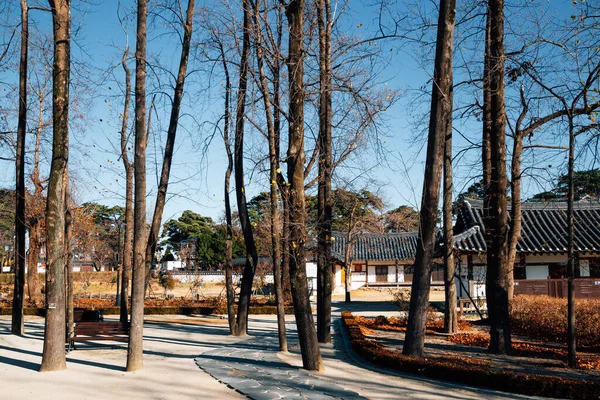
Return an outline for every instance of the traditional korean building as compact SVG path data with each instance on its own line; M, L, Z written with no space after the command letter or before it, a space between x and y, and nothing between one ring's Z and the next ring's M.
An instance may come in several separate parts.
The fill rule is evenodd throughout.
M567 258L567 202L524 202L522 206L522 233L517 245L517 255L514 267L515 293L550 290L549 285L550 280L564 278L566 274ZM468 292L474 297L485 297L486 257L485 228L483 218L483 204L482 200L465 199L459 204L457 219L455 226L455 249L457 256L457 269L461 279L457 288L462 298ZM595 200L586 200L574 203L575 252L577 256L575 263L575 274L577 278L587 278L579 280L578 285L581 297L591 297L584 292L600 292L600 203ZM536 289L533 282L522 282L547 280L549 282L539 282ZM562 297L562 293L549 293ZM557 286L556 290L563 291Z
M364 287L391 287L410 286L412 282L412 272L417 243L418 232L406 232L404 233L387 233L383 234L371 233L361 233L356 235L352 241L351 246L350 265L348 269L351 273L352 290ZM340 294L344 292L345 273L345 254L348 243L346 234L339 232L333 232L332 255L334 259L334 294ZM443 285L443 269L442 265L436 265L432 275L432 285Z

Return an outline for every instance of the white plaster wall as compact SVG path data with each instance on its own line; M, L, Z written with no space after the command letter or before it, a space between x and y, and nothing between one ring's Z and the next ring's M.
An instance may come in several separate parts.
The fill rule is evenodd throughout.
M183 266L181 261L166 261L162 263L162 268L167 270L170 271L174 270L175 269L181 269L182 267Z
M366 274L364 271L358 272L354 272L353 270L352 275L352 281L353 285L356 281L356 283L364 284L366 281Z
M549 270L548 265L526 265L526 279L530 280L541 279L547 279L549 274Z
M580 276L583 277L589 277L590 275L590 271L589 260L580 260Z
M218 283L225 282L225 276L223 271L211 271L209 272L200 272L196 274L192 273L185 274L183 273L173 273L172 277L184 283L196 281L211 283ZM273 274L265 274L264 277L266 283L273 283ZM241 278L241 273L234 273L233 276L234 281L239 281ZM255 278L255 282L262 278L256 274Z
M376 266L374 265L369 264L368 267L368 273L367 271L368 277L368 282L371 283L375 283L376 281Z
M396 268L393 264L392 266L388 266L388 282L396 282Z
M334 287L341 287L343 286L342 277L342 270L341 266L337 265L335 265L334 268Z
M403 265L398 265L398 282L405 282L404 271L405 266Z

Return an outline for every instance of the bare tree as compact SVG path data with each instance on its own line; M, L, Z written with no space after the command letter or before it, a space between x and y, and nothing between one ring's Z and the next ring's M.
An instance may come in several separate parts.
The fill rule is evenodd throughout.
M384 206L382 199L378 196L365 188L356 191L352 189L349 183L346 189L338 188L332 191L332 208L336 216L335 221L337 227L336 230L344 231L346 235L345 251L344 255L345 283L345 303L351 303L351 269L353 258L354 245L358 239L361 232L366 231L380 231L380 213Z
M260 89L263 99L264 110L267 123L267 136L269 147L269 167L270 189L269 196L270 212L271 253L273 265L273 274L276 299L278 331L279 347L280 351L287 352L288 348L285 324L285 318L284 297L282 284L281 261L281 233L279 228L280 218L277 197L277 176L279 168L279 143L280 139L279 132L276 128L271 110L271 97L264 66L264 50L262 42L261 28L259 18L259 5L257 0L254 4L254 9L253 18L254 22L255 42Z
M422 199L420 225L412 286L412 292L409 311L409 318L403 350L403 354L413 356L422 356L423 352L426 323L426 315L429 299L430 282L435 242L436 226L444 152L446 136L451 129L452 115L452 57L453 39L456 10L455 0L440 0L434 73L432 88L432 95L426 165Z
M332 22L330 0L318 0L317 5L317 15L319 35L319 73L320 77L319 94L319 127L318 146L319 150L318 211L317 236L318 236L317 261L318 274L317 279L317 332L319 341L328 344L331 340L331 300L333 281L332 259L331 254L332 214L331 184L332 174L332 120L333 116L332 107L331 40Z
M131 323L126 371L132 372L143 368L143 326L145 279L145 259L147 239L146 216L146 149L147 143L146 116L146 40L147 0L138 0L137 7L136 67L135 94L135 134L134 177L135 181L134 200L134 231L133 254L132 289Z
M554 99L558 102L560 108L545 117L535 121L532 128L531 132L536 129L536 124L542 124L556 118L566 118L569 142L568 147L568 167L567 180L568 184L567 197L567 254L568 258L567 267L568 291L567 339L568 351L568 365L572 368L577 365L576 352L576 327L574 285L576 249L574 221L574 212L575 190L574 184L575 146L577 136L590 130L599 128L596 122L588 123L578 128L576 124L576 117L583 115L590 115L600 106L600 102L590 102L590 93L594 85L597 85L600 78L600 63L593 64L587 61L588 73L585 79L581 79L580 70L576 77L577 84L582 84L581 89L576 91L569 88L564 84L557 86L547 84L539 75L535 69L531 69L527 73L534 81L538 85ZM574 57L575 51L567 51L568 58ZM559 92L560 88L565 89L564 94ZM576 39L578 44L580 39Z
M29 242L28 261L29 266L27 275L28 295L31 302L38 304L42 303L41 292L39 282L39 274L37 269L42 241L44 197L44 189L42 180L40 176L40 149L42 134L45 125L44 120L44 104L46 96L46 88L47 82L40 82L40 84L37 89L38 105L38 114L37 125L35 133L35 139L33 165L31 176L31 180L34 187L34 191L30 198L28 209Z
M66 284L65 288L66 292L66 326L67 331L66 340L74 334L74 308L73 285L73 221L71 207L70 185L67 181L66 200L65 227L65 250L64 250L66 258L65 267L65 276Z
M576 326L575 303L574 281L575 275L575 252L574 213L574 177L575 147L576 134L574 128L573 117L570 113L568 116L569 125L569 143L568 176L567 231L567 248L568 258L567 262L568 296L567 325L568 367L573 368L577 367L576 346Z
M122 124L120 133L121 157L125 171L126 188L125 205L125 226L123 250L121 260L121 266L122 270L121 275L120 312L120 322L128 322L129 282L131 278L133 237L134 229L134 209L133 205L134 165L130 162L127 148L129 142L127 133L128 129L131 88L131 72L127 65L127 60L129 49L128 45L123 54L121 63L125 74L125 85L124 102L122 118Z
M149 274L152 262L156 249L159 231L164 209L168 187L177 130L179 123L179 117L183 96L192 35L193 31L193 23L195 0L188 0L185 20L183 20L183 15L178 15L184 30L179 67L174 92L164 154L162 167L152 222L148 238L148 242L146 252L146 274Z
M28 8L26 0L21 0L21 44L19 74L19 107L16 154L16 183L15 244L15 266L14 293L12 309L12 316L11 333L18 335L24 335L23 307L24 297L25 263L25 240L26 232L25 209L25 142L27 118L27 80L29 32L28 23Z
M53 84L53 139L52 160L48 188L46 216L47 238L46 304L46 311L44 345L40 372L66 369L66 361L64 348L65 332L65 290L64 263L65 219L68 182L69 129L69 86L70 64L70 2L66 0L48 0L52 11L54 39Z
M489 31L489 52L485 55L488 59L489 64L490 116L491 123L490 128L490 182L486 189L486 198L489 198L489 223L486 227L486 235L490 237L489 246L487 250L487 258L486 293L490 325L490 352L497 354L508 354L511 350L511 342L509 312L508 286L511 281L509 277L511 269L508 265L508 216L507 203L506 148L505 131L506 127L504 67L505 56L504 47L504 0L490 0L488 4Z
M224 179L224 196L226 223L225 276L228 317L228 321L231 335L237 332L237 326L235 310L235 291L233 281L233 235L232 216L230 200L230 180L233 169L233 154L232 156L229 134L229 129L231 121L230 109L231 87L231 81L225 52L221 41L217 38L215 38L218 42L225 78L224 124L223 129L223 139L228 161Z
M306 273L305 257L306 235L306 214L304 190L304 170L305 164L304 141L304 103L305 95L303 67L304 27L304 0L291 0L286 6L286 15L288 20L289 38L289 55L287 60L289 81L289 106L288 119L289 127L287 171L290 185L288 200L289 213L290 267L290 280L297 328L302 355L303 367L309 370L321 370L323 366L314 323L309 297Z
M443 172L444 176L443 187L443 212L444 256L444 276L445 298L444 323L444 331L448 333L456 333L458 328L457 303L456 285L454 280L455 272L453 238L452 207L452 192L453 188L452 169L452 128L450 122L448 128L445 134L444 157ZM452 98L452 91L450 95Z
M258 260L258 256L247 208L244 178L244 130L245 108L249 68L251 21L250 0L243 0L243 20L242 49L239 73L239 82L236 105L234 156L236 196L238 208L238 214L242 229L247 255L243 273L238 304L237 325L236 335L247 335L247 323L252 285Z

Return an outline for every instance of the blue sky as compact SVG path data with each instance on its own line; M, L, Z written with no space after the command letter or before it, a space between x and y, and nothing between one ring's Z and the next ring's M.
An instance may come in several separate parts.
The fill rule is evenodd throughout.
M94 201L109 205L122 204L124 193L123 169L117 153L119 118L121 103L118 99L123 75L119 67L115 67L114 74L102 74L112 66L117 66L126 38L117 19L117 1L106 1L96 4L74 4L74 26L80 28L73 49L73 59L90 63L88 75L93 78L85 89L75 85L72 94L89 98L91 106L85 110L86 118L71 130L71 173L75 179L76 198L81 202ZM385 126L381 128L382 145L388 157L379 163L372 150L363 151L349 159L346 167L338 171L338 183L352 181L356 189L367 186L381 194L389 208L405 204L419 206L424 165L423 121L427 120L429 97L419 90L430 91L429 79L432 73L431 48L413 46L401 39L381 44L389 55L389 63L382 71L381 83L402 93L401 100L385 111ZM163 220L176 217L187 209L219 220L223 212L223 177L226 165L226 158L221 137L217 134L208 146L207 139L214 131L214 124L220 116L223 96L220 76L196 71L188 82L185 104L179 130L168 200ZM154 116L156 136L151 137L148 149L148 209L153 210L156 182L155 164L160 167L160 138L165 136L168 112L160 108ZM164 37L160 28L149 32L149 50L165 68L176 71L180 49L173 37ZM359 34L371 30L376 22L374 9L357 2L352 2L353 9L348 10L340 22L341 30ZM468 161L479 154L474 149L457 164L455 192L459 193L470 184L480 169ZM250 196L268 188L267 178L258 171L252 171L253 161L249 159L245 168L250 176L246 190ZM458 121L454 126L469 137L476 137L480 124L471 120L465 123ZM570 2L547 2L550 13L569 14L573 6ZM266 144L256 133L249 133L249 143L254 151L265 148ZM38 12L32 16L42 30L47 29L49 16ZM12 167L7 164L0 182L6 186L12 186ZM416 2L427 17L434 21L438 15L431 10L431 4ZM134 52L134 25L131 21L127 24L129 35L129 44ZM121 4L122 16L131 10L135 2L126 0ZM469 144L457 134L455 141L457 151ZM196 8L213 6L212 1L198 1ZM525 186L525 191L536 192L539 185ZM434 37L435 31L429 30L427 37ZM132 71L136 65L130 61Z
M209 123L202 131L191 125L186 133L182 128L178 133L178 143L169 191L170 195L165 211L165 220L187 209L218 219L223 212L223 177L226 165L226 158L221 137L215 136L206 155L201 153L201 146L212 131ZM371 152L349 159L349 165L359 164L370 172L368 179L375 178L378 182L370 185L373 190L378 190L387 201L390 207L405 204L417 205L420 191L420 174L423 164L417 147L410 147L409 140L411 136L409 117L404 110L403 99L386 111L385 145L390 156L388 165L378 165ZM111 172L113 165L120 174L121 165L111 143L117 139L118 122L115 117L114 105L98 97L93 110L94 119L89 123L87 132L71 141L93 150L87 153L78 172L88 183L80 184L82 201L95 201L110 204L119 200L123 179ZM113 46L124 46L125 36L116 18L116 3L99 8L93 8L85 17L86 22L82 27L80 42L85 43L85 51L93 56L94 62L103 65L115 63L119 50ZM429 74L414 65L412 57L406 52L396 50L397 45L393 43L394 50L397 54L394 66L386 69L385 73L389 73L389 85L406 92L409 88L408 82L426 82ZM206 98L190 105L190 91L188 95L186 113L200 114L203 119L211 123L217 120L220 114L223 94L220 80L214 78L216 85L201 95ZM173 51L162 49L163 61L174 71L177 67L179 49L172 42L154 38L149 33L149 51L155 51L161 42L167 42ZM262 173L253 173L248 182L247 192L251 195L266 189L268 182ZM151 143L148 150L149 169L148 186L150 190L148 205L153 205L153 195L156 184L155 175L152 171L156 152ZM372 24L373 16L361 9L343 23L366 26ZM404 168L396 159L401 155L406 164L412 166L410 172L398 172ZM248 141L253 148L262 146L255 132ZM353 178L358 169L354 165L349 172L340 172ZM202 89L197 85L187 87L195 95ZM367 184L360 180L354 183L358 189ZM165 129L167 115L163 110L161 117ZM253 163L249 161L245 169L250 173ZM109 85L115 92L115 85L107 82L103 91ZM132 32L128 41L133 47ZM190 122L190 118L183 117L183 127L186 119ZM407 186L408 177L413 187ZM404 73L400 74L395 69L402 69Z

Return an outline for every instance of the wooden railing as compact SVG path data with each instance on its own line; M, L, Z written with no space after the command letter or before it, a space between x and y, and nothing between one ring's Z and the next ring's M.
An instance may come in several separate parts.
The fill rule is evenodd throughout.
M532 280L515 280L514 295L524 294L533 295L546 295L558 298L567 298L567 278L560 279ZM576 278L574 281L575 297L584 299L589 298L600 298L600 278Z

